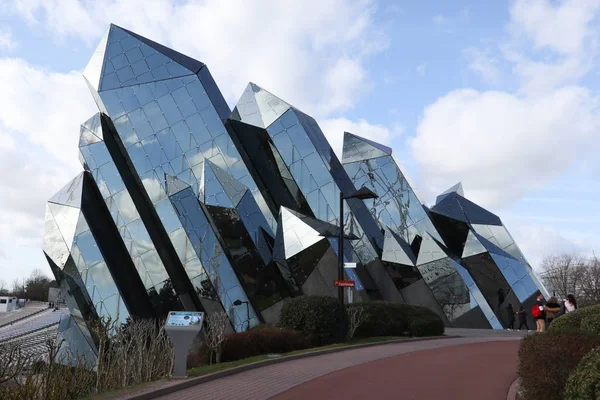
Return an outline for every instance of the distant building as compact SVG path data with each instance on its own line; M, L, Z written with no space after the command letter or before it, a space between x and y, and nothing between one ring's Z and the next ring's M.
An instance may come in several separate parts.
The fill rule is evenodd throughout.
M0 296L0 312L6 312L15 310L17 308L17 304L18 300L16 297L12 296Z

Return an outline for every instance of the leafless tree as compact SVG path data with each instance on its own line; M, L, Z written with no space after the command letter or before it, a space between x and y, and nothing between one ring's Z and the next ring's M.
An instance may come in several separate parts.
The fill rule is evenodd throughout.
M8 295L9 293L9 291L6 283L4 280L0 280L0 295Z
M594 254L593 256L587 259L583 271L579 288L579 303L582 305L589 305L600 304L600 259Z
M225 335L230 322L227 314L223 311L215 313L209 315L206 320L206 330L205 341L207 346L210 350L210 363L212 366L213 353L215 356L216 363L220 363L223 343L225 342Z
M362 324L366 318L366 314L363 307L357 306L351 306L347 308L348 321L348 325L347 340L351 340L353 338L356 331Z
M585 273L587 260L583 256L572 254L561 254L544 257L541 266L542 272L540 276L543 282L550 290L550 292L563 299L569 294L573 294L577 298L581 297L580 289Z

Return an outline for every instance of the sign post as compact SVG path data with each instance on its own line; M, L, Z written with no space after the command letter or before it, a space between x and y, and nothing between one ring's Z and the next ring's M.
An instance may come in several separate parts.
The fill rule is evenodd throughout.
M183 378L187 377L187 357L190 346L197 335L202 329L204 318L204 312L170 311L165 324L165 330L173 343L175 356L173 377L178 378Z

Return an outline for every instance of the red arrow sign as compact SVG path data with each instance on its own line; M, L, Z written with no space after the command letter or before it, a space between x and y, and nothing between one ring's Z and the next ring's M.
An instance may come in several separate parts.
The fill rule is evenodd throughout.
M355 286L355 282L352 280L335 280L334 282L334 286L337 287L353 287Z

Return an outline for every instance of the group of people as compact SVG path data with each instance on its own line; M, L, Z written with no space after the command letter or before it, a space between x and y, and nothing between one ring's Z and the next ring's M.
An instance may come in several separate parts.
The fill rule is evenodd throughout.
M553 295L546 303L542 294L538 292L535 305L532 307L531 314L535 321L536 325L536 332L544 332L554 319L563 314L577 310L577 303L575 297L571 294L561 303ZM517 319L519 324L518 328L519 332L523 327L528 331L531 332L527 322L528 313L522 305L515 313L512 304L508 304L507 310L509 323L508 330L513 330Z

